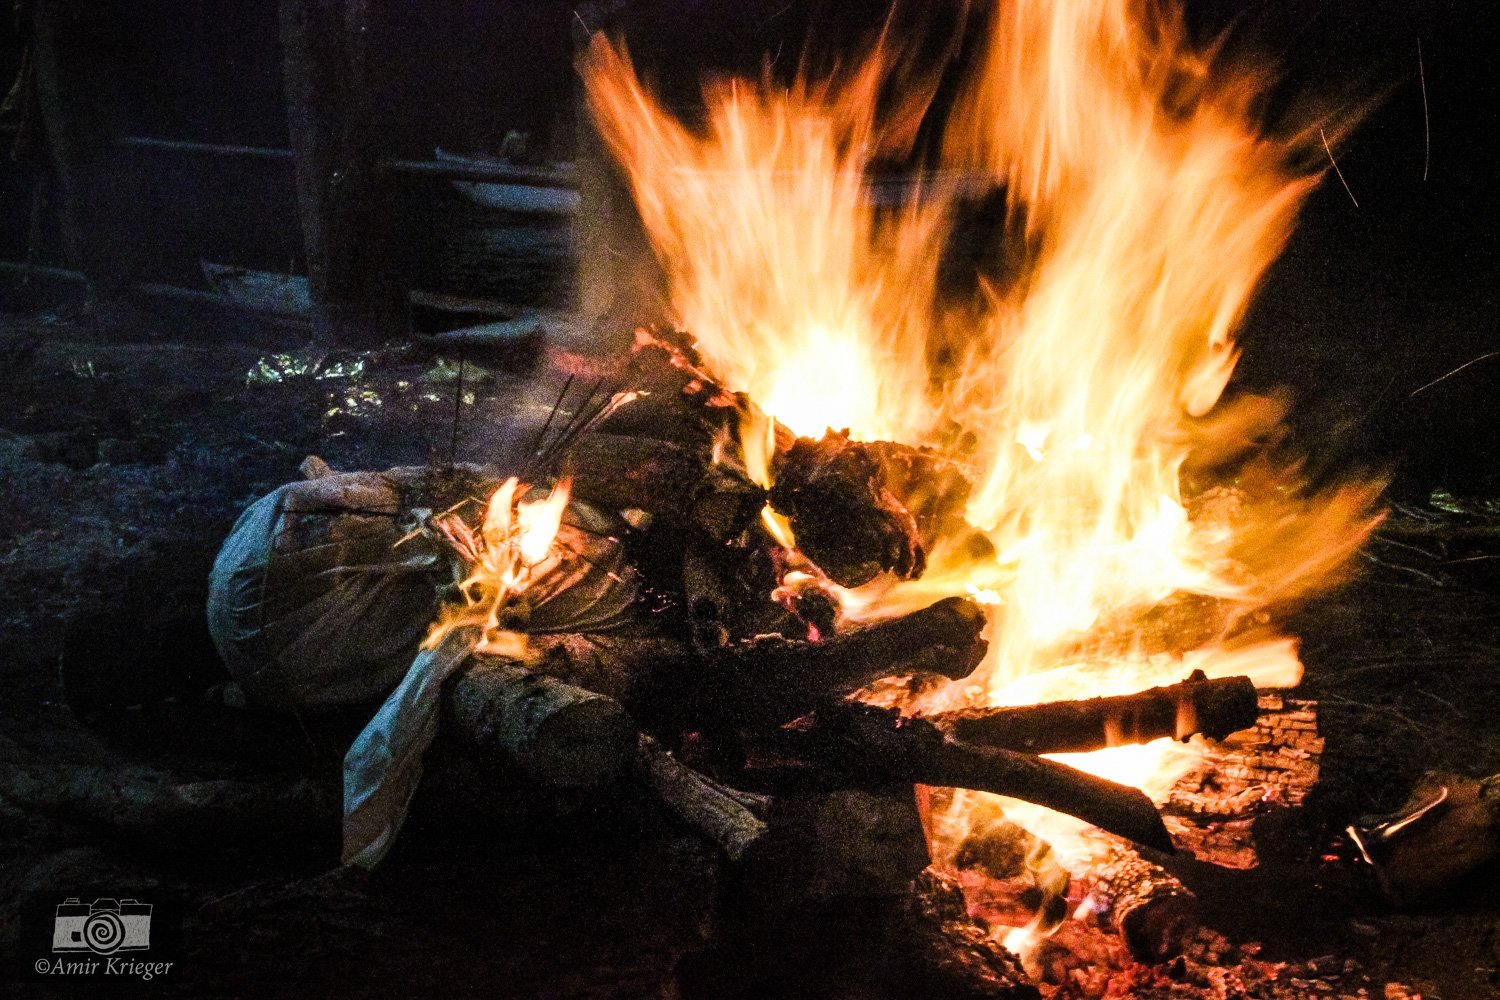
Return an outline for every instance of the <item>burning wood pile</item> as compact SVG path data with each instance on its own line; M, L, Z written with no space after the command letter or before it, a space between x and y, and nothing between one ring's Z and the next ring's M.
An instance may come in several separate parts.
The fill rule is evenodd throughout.
M713 380L683 336L640 330L624 389L563 394L538 439L528 477L560 484L535 491L478 467L337 475L316 463L275 502L271 572L253 577L271 607L333 600L404 622L393 631L405 637L438 614L424 644L439 657L450 642L457 651L442 674L439 757L480 767L465 794L518 799L544 811L567 810L629 775L755 878L791 895L902 896L901 920L911 975L979 995L1027 996L1027 980L992 929L1052 927L1083 898L1139 959L1170 958L1196 930L1193 894L1130 845L1171 853L1174 844L1157 806L1142 791L1043 756L1198 736L1220 739L1258 724L1256 685L1243 674L1211 679L1196 670L1178 682L1114 696L1012 705L967 704L949 693L983 664L987 648L984 598L949 596L879 620L848 621L851 590L878 578L921 581L929 550L958 523L971 486L963 467L928 450L853 441L841 434L799 439ZM928 846L935 817L952 811L954 788L996 794L1076 817L1094 829L1108 856L1072 876L1041 838L1002 818L975 824L942 856ZM1213 765L1199 771L1192 802L1221 821L1235 807L1213 789L1237 774ZM257 667L240 676L260 701L305 704L316 695L287 689ZM739 433L765 425L770 488L748 470ZM369 631L335 638L299 623L299 636L374 657ZM362 797L346 791L346 815L385 814L388 784ZM396 752L382 762L381 782L407 766ZM381 713L408 700L411 673ZM1253 811L1260 799L1242 783L1239 804ZM369 678L397 678L399 657ZM440 611L429 596L453 580ZM378 860L401 819L380 834ZM306 613L272 610L277 623Z
M1283 403L1225 390L1235 363L1231 330L1311 187L1306 131L1260 123L1263 82L1193 46L1179 15L1102 1L1006 4L945 125L940 160L1003 186L1018 233L955 294L944 253L965 195L935 175L902 207L877 206L867 176L909 146L935 87L882 47L850 72L817 82L710 85L700 132L671 117L641 85L622 50L596 37L582 70L598 128L623 169L664 276L674 327L639 331L627 373L579 398L566 387L518 479L460 484L395 474L343 515L284 497L311 533L277 543L313 567L321 545L373 538L416 576L453 572L448 597L419 657L346 761L346 811L357 860L377 861L395 834L440 704L450 731L532 785L578 797L631 769L674 811L785 893L915 894L908 937L948 942L923 949L922 973L980 995L1029 995L999 939L1024 955L1084 903L1142 959L1170 956L1192 931L1193 896L1141 851L1173 849L1162 803L1180 840L1245 864L1244 845L1218 836L1269 800L1298 801L1313 776L1318 737L1311 708L1256 693L1297 684L1296 641L1275 633L1274 614L1334 581L1375 522L1373 482L1309 489L1276 446ZM435 610L430 596L408 602L419 625ZM390 519L420 509L404 531ZM484 515L453 506L467 494Z

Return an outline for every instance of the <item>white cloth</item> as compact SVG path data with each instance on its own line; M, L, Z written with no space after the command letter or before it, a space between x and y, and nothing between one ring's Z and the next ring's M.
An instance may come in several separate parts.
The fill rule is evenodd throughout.
M388 851L404 822L421 776L423 755L436 735L442 685L469 656L480 636L477 628L463 628L448 633L436 647L419 652L407 674L352 744L344 759L343 863L370 869L379 863Z

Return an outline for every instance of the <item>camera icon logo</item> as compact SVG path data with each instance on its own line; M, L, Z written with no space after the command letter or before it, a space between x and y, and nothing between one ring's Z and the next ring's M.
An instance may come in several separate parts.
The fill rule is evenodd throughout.
M76 897L70 897L57 906L53 934L52 952L91 952L105 956L122 951L141 951L149 949L152 906L133 899L102 898L85 905Z

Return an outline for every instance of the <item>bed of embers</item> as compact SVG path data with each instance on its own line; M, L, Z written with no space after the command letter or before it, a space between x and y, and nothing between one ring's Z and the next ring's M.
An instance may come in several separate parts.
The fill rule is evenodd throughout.
M464 995L901 995L1218 996L1484 996L1496 986L1492 866L1394 903L1344 830L1364 815L1399 812L1423 771L1494 773L1493 692L1480 671L1489 654L1488 516L1456 505L1398 511L1372 543L1367 571L1355 584L1309 605L1297 618L1310 674L1295 693L1260 692L1253 726L1229 736L1161 809L1179 852L1135 849L1045 899L1046 868L1024 834L976 839L943 867L931 869L910 773L868 767L868 743L818 739L824 720L764 728L777 753L699 735L634 752L612 782L559 795L468 739L440 746L396 852L373 874L337 866L338 764L369 710L288 716L234 706L201 620L207 566L240 506L284 480L314 451L339 468L425 467L424 482L443 481L452 427L452 366L411 350L301 358L283 378L250 377L284 362L250 345L101 344L69 322L8 324L7 555L8 628L6 782L7 889L16 895L67 881L153 886L185 900L185 978L161 986L199 996L216 980L235 992L298 992L317 982L355 996L382 991L392 980ZM513 468L584 405L566 406L542 433L559 397L582 399L605 371L619 369L549 347L526 375L499 374L479 355L466 363L472 402L461 407L459 456L495 455ZM641 587L639 605L684 653L721 642L681 590ZM1020 961L994 945L1060 899L1068 912ZM142 452L100 461L107 440L131 442ZM663 521L624 539L633 556ZM665 740L680 720L639 721ZM585 496L587 477L575 466L575 496ZM347 413L356 397L375 412Z

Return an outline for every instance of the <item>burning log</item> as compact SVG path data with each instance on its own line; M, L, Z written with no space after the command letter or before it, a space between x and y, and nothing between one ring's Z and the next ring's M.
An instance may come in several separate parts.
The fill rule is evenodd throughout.
M778 726L813 710L832 693L856 689L919 658L952 679L968 675L984 655L984 613L973 603L952 597L907 616L835 636L823 642L807 642L767 636L701 653L680 642L658 638L569 635L533 637L537 671L616 698L649 730L672 736L688 731Z
M641 735L634 765L635 773L673 813L719 846L731 860L737 861L765 837L769 828L757 814L769 808L769 799L723 786L687 767L666 751L652 738Z
M926 554L914 516L889 489L884 465L874 451L850 441L847 434L830 431L821 439L800 438L774 461L775 480L769 496L771 507L789 519L801 550L833 580L849 588L865 584L886 570L908 579L920 577L926 566Z
M1173 957L1181 951L1198 927L1198 898L1169 872L1148 860L1124 843L1115 845L1108 858L1093 864L1080 875L1086 891L1085 900L1096 912L1103 926L1116 931L1132 956L1142 962L1159 962Z
M773 444L771 507L789 518L801 550L833 580L845 586L857 586L888 570L908 579L920 576L926 565L926 546L945 528L957 527L971 485L960 464L929 451L886 442L855 442L844 432L830 431L820 439L794 438L790 431L771 420ZM647 390L640 399L606 418L599 428L613 435L637 435L674 442L708 459L714 445L737 433L754 403L716 383L683 335L638 330L629 387Z
M602 787L616 780L628 767L635 748L635 730L630 718L616 700L507 663L478 661L462 672L447 691L446 709L454 728L471 747L505 756L540 787L555 789Z
M954 879L928 867L912 883L908 894L903 900L886 949L904 981L911 983L918 994L965 1000L1032 1000L1041 994L1030 982L1017 959L969 917L961 888Z
M1186 681L1129 695L1011 707L966 708L925 716L935 727L959 740L976 746L995 747L1031 753L1086 752L1127 743L1142 743L1166 736L1181 740L1199 732L1216 740L1255 725L1258 711L1256 691L1250 679L1244 676L1212 680L1196 670Z
M810 727L784 733L784 745L793 755L816 762L844 780L857 782L906 781L916 784L987 791L1022 799L1071 815L1133 841L1171 853L1173 844L1154 805L1142 792L1050 760L995 747L977 747L948 738L928 721L872 706L845 702L821 709Z

